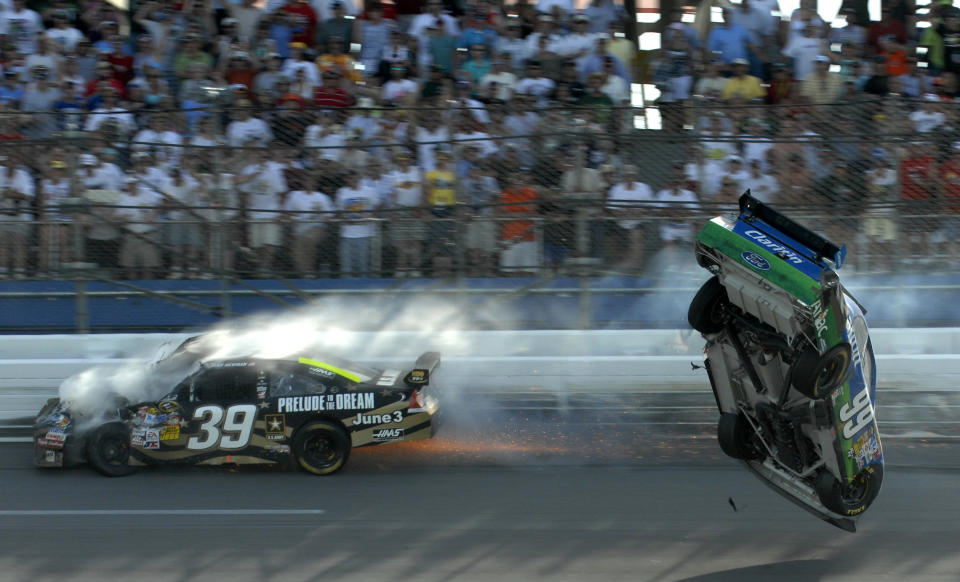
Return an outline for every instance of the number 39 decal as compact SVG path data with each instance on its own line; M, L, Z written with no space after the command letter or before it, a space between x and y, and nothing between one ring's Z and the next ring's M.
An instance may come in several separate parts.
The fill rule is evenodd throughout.
M843 425L843 437L846 439L851 439L862 429L872 422L874 418L874 412L870 402L868 389L864 388L852 401L842 406L839 412L839 418Z
M201 420L200 435L188 438L187 449L200 450L211 448L219 444L219 448L231 450L245 447L250 439L257 409L256 405L232 405L225 410L222 406L210 405L197 407L193 415L193 420Z

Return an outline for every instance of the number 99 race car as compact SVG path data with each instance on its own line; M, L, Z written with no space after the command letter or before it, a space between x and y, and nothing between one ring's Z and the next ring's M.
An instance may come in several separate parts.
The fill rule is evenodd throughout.
M716 217L706 224L696 239L697 263L714 274L693 297L688 314L689 324L705 337L705 365L720 413L717 438L724 453L739 460L773 489L825 521L848 531L855 531L855 522L877 497L883 477L883 454L874 412L876 389L876 367L863 308L842 285L837 273L847 252L750 196L749 190L739 199L740 214Z
M433 417L437 409L436 399L427 391L431 376L441 362L436 352L425 352L405 375L401 370L377 370L332 357L309 356L272 359L249 357L205 360L193 337L166 358L153 364L155 376L179 377L165 395L155 400L128 405L121 397L94 415L53 397L39 412L34 428L35 464L41 467L62 467L87 462L106 476L123 476L135 472L139 466L173 464L264 464L293 462L305 471L319 475L331 474L345 465L352 447L430 438L433 433Z

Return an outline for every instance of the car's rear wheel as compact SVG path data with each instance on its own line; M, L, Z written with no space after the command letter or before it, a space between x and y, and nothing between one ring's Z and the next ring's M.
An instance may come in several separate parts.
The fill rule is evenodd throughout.
M718 441L723 452L734 459L743 460L752 460L759 457L751 442L752 428L747 420L742 414L722 413L718 426Z
M130 453L130 433L123 424L113 423L96 428L87 439L86 450L88 462L102 475L113 477L127 476L136 472L138 468L128 465Z
M792 381L795 388L807 397L814 399L821 399L827 397L833 390L847 379L851 362L852 350L849 343L843 342L833 347L821 356L812 347L802 351L795 361L792 367Z
M727 294L718 277L714 275L704 283L692 300L688 312L688 321L692 328L699 332L706 334L719 332L723 329L726 321L723 308L727 301Z
M342 427L330 422L322 421L315 421L303 426L297 433L293 441L293 452L298 465L304 470L317 475L325 475L333 473L343 467L347 460L351 447L350 438Z
M883 468L878 465L872 465L864 468L850 483L842 484L827 470L821 471L816 480L816 492L822 504L835 513L850 517L858 515L868 508L879 492L883 476Z

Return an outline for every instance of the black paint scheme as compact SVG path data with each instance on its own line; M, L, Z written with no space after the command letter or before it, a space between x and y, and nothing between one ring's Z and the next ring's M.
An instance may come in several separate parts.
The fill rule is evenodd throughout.
M328 357L297 357L285 359L240 358L202 362L161 399L125 406L120 402L106 414L93 418L73 413L60 399L50 399L38 415L34 431L35 463L43 467L70 466L88 460L88 438L106 425L120 426L129 440L128 465L180 464L273 463L294 461L292 447L298 430L306 424L324 420L346 434L352 447L429 438L433 435L433 418L437 401L428 393L429 378L440 363L440 355L431 351L420 356L412 370L379 370ZM170 365L169 358L153 365Z

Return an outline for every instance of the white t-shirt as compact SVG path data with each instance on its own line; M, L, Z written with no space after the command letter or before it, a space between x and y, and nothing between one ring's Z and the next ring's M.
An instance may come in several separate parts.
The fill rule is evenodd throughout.
M138 142L132 145L133 151L144 151L152 148L156 153L158 161L164 165L175 166L179 164L180 158L181 148L175 146L181 146L183 142L183 138L178 132L170 130L160 131L155 131L148 128L140 131L134 136L133 141ZM163 144L175 147L164 147L160 145Z
M80 179L86 189L95 190L121 190L124 185L126 176L117 165L106 162L99 166L87 168L86 166L82 166L78 173Z
M0 190L8 188L26 196L25 200L16 201L0 196L0 221L8 222L17 221L30 221L33 217L29 210L32 205L32 200L35 195L35 184L27 171L21 167L16 168L10 175L7 165L0 165ZM13 215L8 214L2 210L11 211L17 207L20 213Z
M392 189L392 200L387 203L387 206L399 206L414 207L423 205L423 190L422 192L423 181L421 172L419 168L411 165L408 170L405 171L399 168L389 173L388 176Z
M266 122L253 116L248 119L243 121L239 120L233 121L228 124L227 131L228 144L232 147L240 147L246 145L248 141L255 141L257 145L264 146L273 138L273 134Z
M345 220L355 219L360 220L371 217L370 212L376 209L379 202L378 194L371 189L359 185L356 189L345 186L338 190L336 196L336 209L346 212L341 216ZM343 222L340 231L341 238L365 238L375 236L375 226L373 222Z
M42 20L38 13L26 8L18 12L8 11L0 13L0 34L9 36L15 43L19 52L26 55L36 52L38 33L43 30Z
M54 42L59 48L61 53L72 53L80 40L84 38L83 34L77 29L68 27L64 29L53 28L46 30L46 36Z
M294 226L294 233L298 235L318 226L318 223L327 221L331 216L327 214L314 214L314 212L330 212L335 210L333 203L327 195L317 191L306 191L298 190L288 193L283 209L294 213L289 217L298 222Z
M619 209L625 206L629 207L634 204L640 202L654 202L654 194L651 188L647 184L640 182L633 182L631 183L619 183L614 185L610 190L608 194L607 208L614 209ZM618 223L622 228L629 229L635 228L641 222L637 220L619 220Z
M700 205L697 197L692 191L681 188L667 188L659 191L656 195L657 206L663 208L674 209L678 208L694 210L699 209ZM685 223L680 222L678 223L670 223L677 225L684 225Z
M191 221L197 218L187 210L178 210L180 206L195 207L199 205L199 190L201 186L200 182L192 176L188 174L183 174L179 181L172 178L168 178L168 182L163 191L168 197L176 201L169 206L174 209L170 211L168 217L173 220L186 220Z
M382 98L389 102L398 101L410 94L419 95L419 87L416 82L410 79L391 80L384 84L382 88Z
M47 219L61 221L70 220L69 216L62 214L59 209L59 206L63 200L71 196L71 186L69 178L62 178L56 181L45 177L41 182L41 191L43 195L44 212Z
M909 118L913 123L916 131L922 133L930 132L945 123L946 119L944 114L938 111L934 112L930 112L920 109L909 114Z
M777 180L772 175L762 174L757 177L750 176L742 185L745 189L749 188L752 196L756 198L762 202L769 203L775 202L775 198L779 191L779 185Z
M263 220L272 220L276 218L277 214L269 210L280 209L279 194L287 190L286 181L283 174L283 165L269 162L268 163L249 166L242 171L241 176L257 175L252 181L242 185L242 189L249 193L249 208L254 209L249 213L250 219Z
M154 219L156 207L161 204L162 199L152 188L136 185L136 196L127 191L124 192L118 204L129 208L117 208L115 213L127 223L126 229L138 233L146 233L154 231L158 225L154 223L147 223L143 221L149 221Z
M131 133L136 129L136 125L133 114L121 107L107 108L101 107L92 111L88 117L83 130L90 132L98 130L100 126L109 120L116 121L128 136Z

